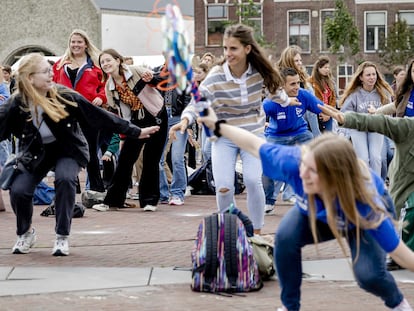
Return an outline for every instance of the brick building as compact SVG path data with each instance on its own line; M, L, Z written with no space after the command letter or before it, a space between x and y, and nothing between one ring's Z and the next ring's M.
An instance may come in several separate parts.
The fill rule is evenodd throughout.
M299 45L303 51L302 58L309 72L319 55L326 54L331 58L333 71L340 88L344 87L347 80L353 73L359 62L363 60L368 60L379 63L378 49L380 40L385 36L390 26L398 19L405 19L410 27L414 28L414 0L343 0L354 18L355 24L359 30L360 36L359 46L360 52L346 61L340 62L337 56L329 53L329 46L323 28L324 21L333 14L335 6L335 0L309 0L305 1L297 0L254 0L256 7L256 14L250 18L257 25L266 41L273 44L271 48L267 50L272 60L278 59L283 49L287 46L293 44ZM194 0L195 39L195 53L198 55L208 51L218 55L222 55L221 40L224 29L228 21L241 21L237 13L237 6L248 1L242 0ZM385 75L390 74L386 69L381 68Z

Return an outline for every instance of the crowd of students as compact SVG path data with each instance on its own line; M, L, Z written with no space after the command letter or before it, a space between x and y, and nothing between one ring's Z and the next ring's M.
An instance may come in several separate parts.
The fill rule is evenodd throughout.
M386 306L394 310L412 310L386 268L386 253L390 254L395 265L413 270L413 244L404 245L413 237L413 225L404 228L404 234L394 229L394 202L397 208L396 217L407 214L413 193L408 155L411 149L406 139L411 130L411 118L414 114L414 73L413 62L395 72L395 83L390 87L374 62L364 62L358 68L343 94L339 96L330 68L329 58L322 56L316 60L310 77L303 67L300 48L293 46L286 47L276 64L271 63L255 40L251 28L241 24L226 27L223 39L223 57L219 61L209 52L192 63L200 93L210 102L209 115L198 119L206 124L216 138L213 142L202 129L199 134L203 161L211 158L218 211L224 211L235 202L234 174L237 160L241 158L243 178L247 193L247 206L255 234L260 234L265 221L265 214L272 213L281 185L286 184L281 198L296 205L284 217L275 234L275 260L281 291L282 310L300 310L301 248L306 245L336 238L344 251L343 236L351 249L353 269L359 286L382 298ZM164 63L155 68L127 65L125 57L114 49L98 50L83 30L75 30L69 35L67 51L53 66L40 54L26 54L18 69L16 84L10 77L9 68L3 68L0 83L0 120L0 139L18 138L19 149L27 152L25 170L18 175L10 190L11 205L17 218L17 241L13 248L15 254L28 253L36 240L36 232L32 226L33 194L36 185L52 169L55 173L56 240L52 252L56 257L69 255L69 235L79 170L87 168L88 183L84 188L103 194L103 203L95 205L94 210L103 211L131 206L126 201L134 168L141 161L137 182L140 207L145 211L156 212L158 204L183 205L187 186L186 146L196 144L188 128L197 122L198 114L190 95L177 93L168 81L168 71ZM388 173L388 161L383 162L381 157L393 148L392 140L395 144L395 155ZM101 160L115 163L112 171L105 171L106 183L101 174ZM335 134L338 125L350 128L348 140ZM169 180L165 164L168 150L171 155L171 175ZM385 181L389 181L389 197ZM7 100L15 87L17 91ZM385 175L380 169L386 165Z

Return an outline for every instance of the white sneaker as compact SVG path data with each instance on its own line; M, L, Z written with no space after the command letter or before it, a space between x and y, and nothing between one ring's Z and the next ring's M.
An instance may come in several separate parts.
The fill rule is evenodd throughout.
M265 207L265 214L270 214L274 209L274 205L272 204L266 204Z
M69 247L68 236L60 235L56 235L56 238L54 246L52 253L53 256L65 256L69 255Z
M413 310L409 304L406 299L402 299L404 300L396 307L391 310L398 311L413 311Z
M157 210L157 206L150 205L146 205L143 210L145 211L149 211L154 212Z
M192 190L194 189L190 186L187 186L185 192L184 196L187 197L191 196L191 190Z
M288 200L284 200L283 202L290 205L294 205L296 202L296 198L294 197L289 198Z
M14 255L15 254L25 254L29 253L30 249L34 246L37 238L36 235L34 227L33 229L28 231L22 235L19 235L17 240L12 250Z
M92 206L92 208L98 211L105 212L109 210L109 205L103 204L105 203L99 203L101 204L96 204Z
M180 199L182 198L176 197L172 197L169 202L169 206L170 205L180 206L184 204L184 200Z

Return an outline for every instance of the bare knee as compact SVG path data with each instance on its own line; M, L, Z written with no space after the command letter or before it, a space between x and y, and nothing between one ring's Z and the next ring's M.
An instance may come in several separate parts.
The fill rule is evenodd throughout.
M220 188L219 191L221 193L226 193L230 190L227 188Z

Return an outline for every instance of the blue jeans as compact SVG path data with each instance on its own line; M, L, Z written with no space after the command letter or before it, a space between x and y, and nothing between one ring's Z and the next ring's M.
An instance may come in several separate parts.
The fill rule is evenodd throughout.
M353 145L357 156L365 162L377 175L381 176L381 170L382 158L381 156L382 152L382 148L384 137L383 135L376 133L363 132L351 129L350 130L350 134Z
M307 122L310 130L314 137L320 136L321 134L319 127L319 125L318 116L314 113L308 110L307 110L304 115L304 118Z
M205 129L201 127L201 146L203 161L204 162L209 161L207 160L211 158L211 140L207 136L205 132Z
M260 159L241 149L232 142L226 138L222 137L212 143L212 167L216 190L216 197L218 209L221 212L225 211L232 204L236 206L234 195L235 187L234 185L236 161L239 154L242 161L242 166L243 180L246 187L247 195L247 207L249 212L249 216L253 223L254 229L261 229L264 224L264 215L265 197L262 182L262 168ZM224 191L225 188L229 191Z
M3 167L9 156L12 152L12 146L10 141L8 140L4 140L0 142L0 167Z
M182 135L179 130L176 133L176 140L172 141L170 153L171 153L172 171L172 181L169 189L167 178L164 170L165 152L161 158L160 163L160 200L165 201L169 199L171 192L171 197L177 197L184 201L184 196L187 184L187 177L184 154L188 137L187 131ZM174 125L180 122L180 116L170 116L168 119L168 127L170 128Z
M314 138L310 131L305 132L294 136L285 136L273 137L267 136L266 138L267 142L276 144L285 145L291 145L302 144L307 142ZM284 182L277 181L275 185L275 181L264 175L263 174L262 180L265 193L266 204L270 205L274 205L276 201L277 196L283 183ZM284 200L289 200L294 194L293 189L287 184L281 198Z
M281 300L283 304L289 311L300 310L300 290L302 278L302 263L301 250L305 245L314 244L309 222L308 216L303 214L296 206L287 212L281 221L275 235L274 255L277 272L281 289ZM359 250L358 249L355 230L350 230L347 234L347 241L351 251L352 262L358 256L357 260L352 266L355 278L359 286L365 290L381 298L387 307L392 308L396 307L403 300L403 296L398 288L392 275L387 271L386 264L386 253L369 233L361 231ZM327 224L317 221L318 241L322 242L334 239L333 235Z
M381 157L382 157L381 174L382 180L386 180L388 173L388 167L392 159L393 159L395 146L393 141L389 138L385 136L384 135L384 140L383 145Z

